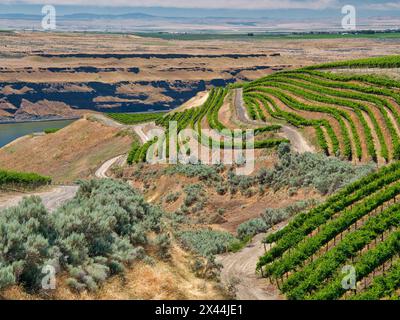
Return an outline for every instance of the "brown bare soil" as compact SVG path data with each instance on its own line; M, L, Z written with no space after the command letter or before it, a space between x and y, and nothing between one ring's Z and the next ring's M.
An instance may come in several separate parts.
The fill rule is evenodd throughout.
M236 129L241 126L240 125L239 121L236 116L235 114L233 102L233 95L231 92L225 99L225 100L219 112L218 118L221 123L227 128L232 130Z

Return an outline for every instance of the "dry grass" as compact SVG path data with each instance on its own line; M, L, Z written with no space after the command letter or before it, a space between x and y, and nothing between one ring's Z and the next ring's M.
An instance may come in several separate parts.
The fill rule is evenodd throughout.
M42 174L51 176L56 182L68 182L80 178L84 178L91 177L96 169L106 160L129 151L132 140L132 136L119 134L120 130L115 128L107 127L99 122L82 119L75 122L69 126L53 134L41 136L27 136L17 140L0 150L0 167L6 169L27 172L36 172Z
M94 293L86 292L79 294L72 291L65 285L66 275L59 276L57 280L57 289L53 292L46 294L30 294L24 291L23 287L15 286L3 291L2 295L3 299L20 300L53 299L66 300L174 300L207 300L226 299L227 297L217 282L196 278L190 268L192 256L176 246L171 249L172 257L170 262L157 261L153 267L142 262L138 262L128 269L124 276L116 276L107 281L99 291Z

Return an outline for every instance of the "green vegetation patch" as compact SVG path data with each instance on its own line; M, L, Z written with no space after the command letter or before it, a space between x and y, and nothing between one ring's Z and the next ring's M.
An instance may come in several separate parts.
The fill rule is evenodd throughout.
M159 113L107 113L106 115L112 119L120 123L127 125L133 125L142 123L155 121L163 117L165 113L161 112L157 112Z
M202 256L207 257L222 253L227 252L231 246L238 240L228 232L216 231L208 229L202 229L200 230L189 230L180 232L178 236L183 246L192 251Z
M0 168L0 187L8 186L27 187L37 187L50 184L52 180L50 177L43 176L35 173L24 173L11 171L1 170Z
M50 134L58 132L60 129L61 128L49 128L44 130L45 134Z

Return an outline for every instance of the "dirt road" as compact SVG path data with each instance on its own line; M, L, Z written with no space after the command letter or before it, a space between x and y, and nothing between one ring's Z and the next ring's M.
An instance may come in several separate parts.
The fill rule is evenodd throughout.
M121 164L125 162L126 160L126 155L121 155L106 161L106 162L100 166L95 173L96 178L100 178L100 179L104 178L108 178L107 173L111 167L115 164Z
M238 284L234 286L237 288L236 297L239 300L279 300L283 299L278 290L265 279L259 276L255 273L256 265L259 257L264 254L264 248L261 241L265 236L265 234L258 234L247 247L236 253L231 253L218 256L217 261L223 265L223 269L221 271L221 281L226 284L237 280Z
M299 153L311 152L315 152L315 148L302 136L296 128L287 125L282 127L281 136L289 140L290 140L293 150ZM260 125L265 124L260 122L254 121L249 118L246 111L243 100L243 92L241 88L235 90L235 97L234 101L235 104L236 114L239 120L244 123L251 125L255 125L256 124Z
M234 90L234 104L236 112L236 117L237 115L238 120L246 124L253 125L258 124L262 124L261 122L252 120L249 117L246 110L243 99L243 90L244 89L240 88Z
M120 129L129 128L130 126L125 125L118 122L100 113L92 113L88 116L92 118L93 118L107 126Z
M153 123L147 123L136 125L125 125L121 124L116 121L101 114L91 114L94 118L108 126L115 127L115 128L133 130L137 135L140 139L143 144L149 141L149 137L146 134L144 129L150 129L157 126ZM99 167L95 173L96 178L108 178L107 173L112 166L116 164L123 165L127 158L127 155L122 155L115 157L106 161Z
M145 129L149 129L156 128L156 126L154 122L145 123L136 125L125 125L118 122L102 114L91 114L92 117L106 125L115 128L132 130L138 135L140 139L143 144L149 141L149 139L144 130Z
M34 193L32 194L22 194L14 196L4 201L0 202L0 210L2 210L10 207L15 206L26 196L30 196L34 195L39 196L42 200L47 210L51 212L58 208L64 203L69 200L73 198L78 190L79 186L60 186L56 187L50 191Z
M295 128L288 126L283 126L282 129L282 135L289 140L290 140L293 150L298 153L315 152L315 148L309 144L301 134Z
M10 207L15 206L26 196L31 196L35 195L41 198L46 208L51 212L55 210L61 206L65 202L72 199L75 195L79 188L78 186L58 186L49 191L29 194L20 194L12 197L6 200L0 201L0 211ZM107 161L97 170L95 174L97 178L109 178L106 174L113 164L121 163L126 161L126 155L122 155Z
M156 126L154 122L150 123L141 124L133 126L132 127L135 132L139 137L141 140L143 144L149 141L150 140L148 136L145 132L144 130L146 127L151 128L156 128Z

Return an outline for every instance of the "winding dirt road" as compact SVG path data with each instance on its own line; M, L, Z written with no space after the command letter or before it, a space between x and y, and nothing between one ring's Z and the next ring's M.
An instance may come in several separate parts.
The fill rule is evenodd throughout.
M286 125L282 127L281 136L289 140L290 140L293 150L299 153L315 152L315 148L311 145L309 143L299 132L296 128ZM242 122L250 125L254 125L256 124L261 125L266 123L251 120L248 116L244 105L243 96L243 91L240 87L239 89L235 89L235 97L234 101L236 112L237 118Z
M139 125L132 126L133 129L137 135L138 135L142 142L144 144L150 140L149 138L144 131L145 128L148 127L152 127L156 128L156 126L154 122L150 122L152 123L139 124Z
M72 199L76 194L79 188L78 186L60 186L56 187L50 191L34 193L32 194L24 194L18 195L4 201L0 202L0 211L7 208L15 206L26 196L34 196L32 195L38 196L42 199L44 206L45 204L46 209L52 212L61 206L67 201Z
M223 265L221 272L221 279L223 283L228 284L236 280L239 282L235 285L236 291L236 298L239 300L279 300L283 299L276 287L270 284L268 280L258 276L255 272L257 262L260 256L264 255L264 248L261 240L265 237L265 234L259 234L253 238L252 242L248 246L236 253L231 253L218 256L216 261Z
M288 126L282 126L282 134L285 138L289 139L292 145L292 147L295 152L302 153L310 152L313 153L315 152L315 148L309 144L301 134L297 130L292 127Z
M234 90L234 104L236 112L236 115L239 121L246 124L252 125L259 124L257 125L263 124L262 122L251 120L247 113L247 111L244 104L243 97L243 90L244 89L240 88Z
M147 123L136 125L125 125L121 124L116 121L101 114L93 114L92 116L106 125L116 128L123 129L133 130L137 135L140 139L143 144L149 141L149 137L146 134L144 130L147 127L151 127L149 128L155 127L155 123ZM108 178L107 173L113 165L117 164L122 165L126 162L127 155L121 155L110 159L105 162L99 167L95 173L95 177L100 179L104 178Z
M95 173L96 178L102 179L104 178L108 178L107 173L113 165L118 164L123 164L126 160L127 156L125 155L121 155L106 161L106 162L100 166Z

